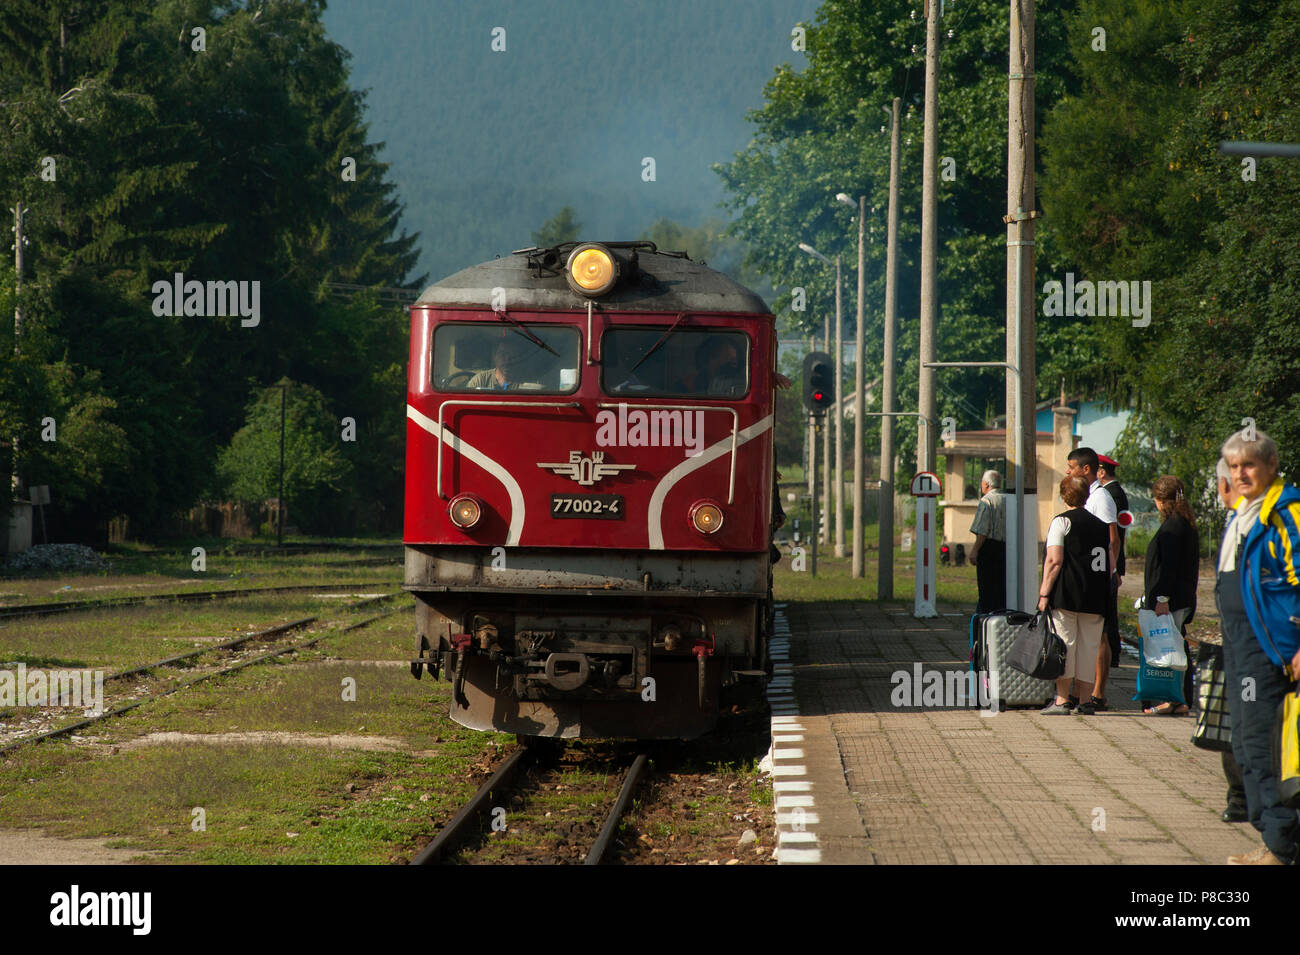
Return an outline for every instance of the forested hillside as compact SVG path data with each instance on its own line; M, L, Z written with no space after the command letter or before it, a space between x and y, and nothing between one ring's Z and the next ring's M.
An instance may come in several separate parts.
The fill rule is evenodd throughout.
M0 267L0 310L22 321L0 323L0 464L26 484L52 487L51 536L101 540L108 518L124 514L137 534L166 528L174 514L205 498L223 498L236 489L235 471L255 464L222 451L276 382L286 383L290 419L328 429L341 461L336 468L292 478L285 495L303 502L323 487L345 503L329 516L335 527L362 515L393 528L399 519L405 317L392 307L330 300L323 282L398 285L415 278L416 236L399 232L400 203L367 131L361 98L349 85L345 52L325 35L318 3L258 5L250 10L208 0L29 2L0 1L0 113L5 129L0 178L6 206L25 206L22 292L10 260ZM323 526L325 512L295 511L305 530ZM355 420L356 441L338 441L344 417ZM211 282L226 296L214 314ZM159 292L173 287L186 294L183 303ZM13 465L10 435L18 438L19 461ZM190 283L208 290L192 300Z

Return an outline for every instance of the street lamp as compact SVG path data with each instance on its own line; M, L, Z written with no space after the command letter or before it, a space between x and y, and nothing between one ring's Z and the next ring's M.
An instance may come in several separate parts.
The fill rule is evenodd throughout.
M843 474L843 410L844 406L842 392L842 307L841 259L838 253L834 264L836 271L836 305L834 363L834 378L836 390L836 411L833 419L835 454L834 477L834 553L837 558L844 557ZM807 243L799 243L799 248L829 266L833 263ZM827 441L831 440L831 426L827 427ZM826 500L830 506L830 494ZM829 467L829 454L826 460Z
M852 536L852 576L859 579L864 576L865 558L865 537L863 519L864 440L864 417L865 399L863 326L864 322L865 274L865 233L866 195L861 195L856 203L858 214L858 261L857 322L855 336L855 361L856 367L854 441L854 489L853 496L854 514ZM853 207L855 203L847 193L841 192L835 196L837 202Z

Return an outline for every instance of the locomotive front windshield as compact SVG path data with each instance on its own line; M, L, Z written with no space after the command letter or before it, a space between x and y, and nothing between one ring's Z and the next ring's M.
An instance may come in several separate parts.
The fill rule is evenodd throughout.
M572 393L577 388L580 363L580 337L578 329L570 326L547 324L514 325L498 321L490 323L457 323L440 325L435 332L431 360L431 382L438 391L520 391L550 394Z
M602 388L608 394L678 397L690 396L735 399L743 398L749 389L749 338L744 332L718 329L678 328L669 332L670 325L651 328L611 328L602 337Z

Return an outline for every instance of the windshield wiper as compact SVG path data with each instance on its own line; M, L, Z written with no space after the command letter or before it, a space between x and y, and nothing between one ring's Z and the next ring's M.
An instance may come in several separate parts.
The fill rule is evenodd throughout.
M643 356L632 366L631 371L633 372L653 354L659 349L662 345L673 333L686 317L686 312L678 314L677 319Z
M552 348L534 334L525 326L511 317L504 310L493 312L498 319L509 322L522 334L535 344L559 358L559 354Z

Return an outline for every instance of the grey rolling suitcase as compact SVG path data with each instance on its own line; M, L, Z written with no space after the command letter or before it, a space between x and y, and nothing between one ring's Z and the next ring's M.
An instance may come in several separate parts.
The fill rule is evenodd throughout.
M1034 619L1033 615L1011 610L972 615L970 626L970 664L982 683L981 693L988 693L991 697L994 686L1000 706L1042 706L1055 697L1055 681L1036 679L1004 664L1005 657L1015 640Z

